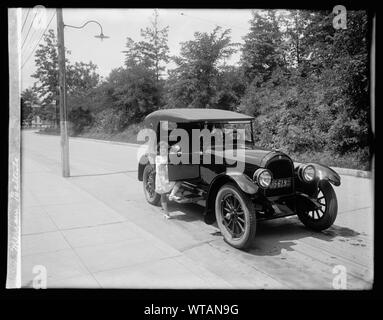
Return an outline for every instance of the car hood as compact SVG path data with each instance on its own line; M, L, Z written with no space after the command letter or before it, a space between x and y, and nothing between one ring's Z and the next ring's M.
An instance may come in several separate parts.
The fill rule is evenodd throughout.
M246 149L245 152L245 158L246 164L252 164L262 168L263 164L263 159L268 158L273 154L277 154L277 152L268 150L262 150L250 149Z
M245 149L245 163L248 165L254 165L258 167L264 167L266 160L271 158L276 155L282 154L281 152L277 151L258 149ZM232 160L238 160L235 157L226 153L226 158L228 158Z
M279 151L274 150L256 149L245 149L245 162L246 166L249 166L264 167L267 161L275 156L280 155L284 155L282 156L288 157L287 155ZM230 153L225 152L225 158L233 161L237 161L239 156L238 154L236 157L232 154L236 152L234 150L232 153L228 152ZM212 151L205 151L206 153L210 153Z

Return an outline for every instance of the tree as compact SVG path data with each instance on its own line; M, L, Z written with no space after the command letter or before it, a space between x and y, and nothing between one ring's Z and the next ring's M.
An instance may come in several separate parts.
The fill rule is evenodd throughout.
M169 48L167 44L169 27L168 26L164 28L160 29L159 26L159 21L158 19L159 15L157 9L155 9L154 16L153 20L151 22L151 26L141 30L141 36L147 41L139 41L138 46L142 53L153 65L156 77L156 81L158 82L165 68L163 64L169 62Z
M58 62L57 43L55 35L51 28L44 36L44 43L39 45L39 49L36 50L35 57L35 62L37 67L36 72L31 76L38 80L34 86L35 91L37 92L42 103L43 107L50 105L54 102L56 106L55 115L56 125L59 126L59 97L58 74Z
M121 131L128 125L132 123L141 121L144 116L157 109L161 103L161 99L157 84L152 71L141 64L133 65L128 68L121 68L113 69L105 81L93 92L98 98L95 105L98 110L96 117L96 125L98 129L111 133Z
M131 121L136 121L155 109L161 108L164 104L163 99L163 91L164 81L162 78L162 74L169 59L168 53L169 49L167 44L169 27L160 28L159 23L159 16L156 9L154 15L149 27L141 30L141 36L143 40L136 42L132 38L127 38L125 54L125 69L120 68L112 71L107 82L108 94L112 98L115 111L121 118L123 128L126 125Z
M160 81L161 75L165 68L164 64L169 63L169 49L167 44L169 27L161 28L159 26L159 15L157 10L155 10L153 20L151 20L150 27L141 30L141 36L145 39L136 43L131 38L127 38L126 46L127 50L123 51L126 55L125 64L128 68L138 64L143 65L154 72L155 78L158 83Z
M26 122L30 125L33 119L34 114L33 109L33 105L34 105L38 103L38 98L35 92L30 88L24 90L21 94L21 118L22 122Z
M243 72L241 68L233 66L223 66L218 74L217 83L216 103L215 107L226 110L238 111L238 107L246 89L247 84L243 76Z
M283 36L279 26L280 18L276 13L276 10L253 10L250 22L250 31L244 38L245 43L242 48L241 64L246 78L248 82L256 81L258 84L268 80L275 69L286 65L286 52L282 40Z
M42 106L42 111L44 111L44 117L51 120L55 119L57 127L59 124L59 88L58 65L58 60L57 41L54 33L52 29L44 36L44 43L39 45L39 49L35 53L35 62L37 67L36 72L31 76L39 80L34 84L34 89L39 96ZM91 89L98 85L99 80L99 76L96 72L97 66L90 62L89 63L77 62L72 65L66 57L66 77L68 101L73 101L67 105L69 110L76 108L77 104L73 102L75 97L84 96ZM54 101L56 106L55 111L51 107ZM71 54L67 49L66 54ZM50 111L55 113L49 115Z
M221 32L221 27L217 27L210 33L206 33L196 32L194 35L195 39L185 42L181 44L181 54L177 57L173 57L173 61L177 64L177 67L169 72L168 87L168 101L167 103L169 107L183 107L210 108L217 106L218 98L217 94L220 74L223 70L223 66L219 64L225 59L229 58L235 51L238 44L232 43L230 36L230 28Z

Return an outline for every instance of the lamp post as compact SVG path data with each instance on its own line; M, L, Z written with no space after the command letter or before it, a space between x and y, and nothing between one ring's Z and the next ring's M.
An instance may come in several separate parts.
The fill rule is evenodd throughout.
M64 26L79 29L84 28L87 24L92 23L98 24L101 30L100 35L94 36L102 40L109 37L104 35L101 24L94 20L87 21L83 25L78 27L64 24L63 19L62 9L58 8L56 13L57 19L58 50L59 83L59 88L60 96L59 100L60 104L60 124L61 146L61 151L62 173L63 177L70 177L69 154L68 124L67 117L66 90L66 79L65 56L64 33Z

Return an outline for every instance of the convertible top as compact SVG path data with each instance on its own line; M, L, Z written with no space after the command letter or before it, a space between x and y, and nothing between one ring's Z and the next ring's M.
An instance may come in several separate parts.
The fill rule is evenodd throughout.
M241 120L252 120L254 117L239 113L236 112L218 109L211 109L189 108L177 108L173 109L164 109L155 111L146 116L144 122L146 126L151 127L156 127L159 121L170 121L178 123L196 122L205 121L218 121Z

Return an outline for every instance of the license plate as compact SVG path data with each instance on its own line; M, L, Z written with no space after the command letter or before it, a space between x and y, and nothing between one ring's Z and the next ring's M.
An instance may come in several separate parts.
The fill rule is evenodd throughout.
M290 187L291 185L291 178L284 178L280 179L273 179L269 188L272 189L283 188Z

